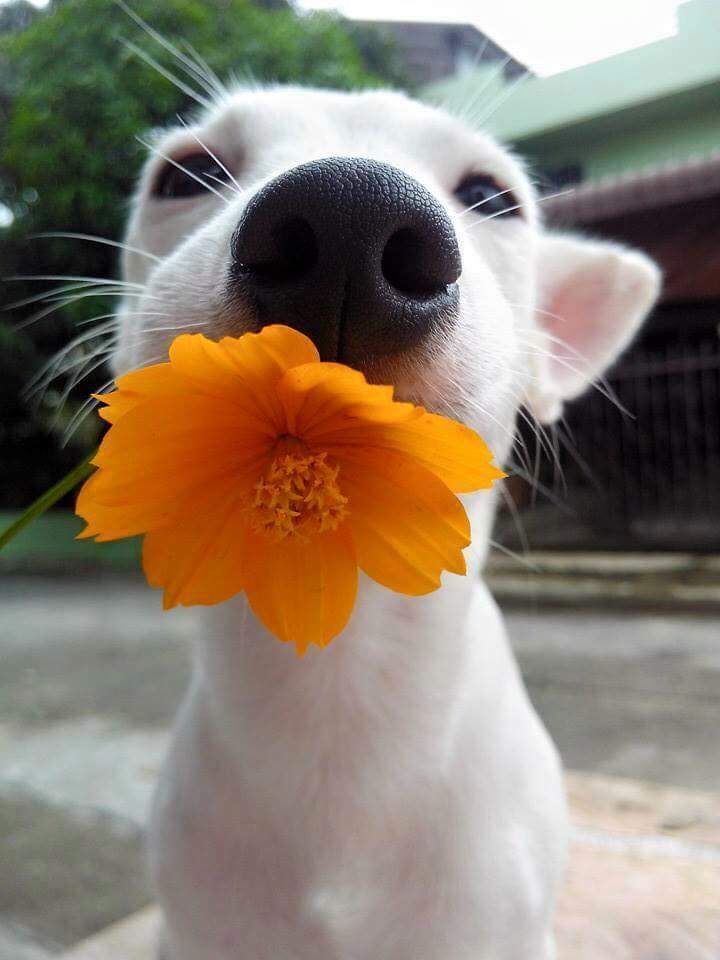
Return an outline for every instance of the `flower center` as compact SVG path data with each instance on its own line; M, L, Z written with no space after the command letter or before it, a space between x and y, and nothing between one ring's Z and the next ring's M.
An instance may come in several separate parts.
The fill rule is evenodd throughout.
M270 535L277 541L289 536L303 537L336 529L348 514L347 499L341 492L337 481L339 466L328 463L326 453L314 454L301 447L279 454L274 458L264 476L255 486L255 497L253 503L253 524L255 528Z

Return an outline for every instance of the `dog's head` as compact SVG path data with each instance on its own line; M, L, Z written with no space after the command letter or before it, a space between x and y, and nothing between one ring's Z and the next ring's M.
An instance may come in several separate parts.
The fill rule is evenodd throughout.
M336 359L362 369L371 381L394 383L398 395L470 423L484 433L499 460L509 452L517 407L524 403L539 420L550 422L560 414L563 401L579 394L627 345L658 293L659 272L644 256L612 245L550 234L543 229L531 184L518 161L498 145L443 112L388 92L345 94L294 88L276 88L236 92L190 127L182 126L159 139L141 178L127 235L125 279L137 285L122 304L115 364L117 373L164 357L171 339L184 330L216 338L282 322L310 335L324 359Z

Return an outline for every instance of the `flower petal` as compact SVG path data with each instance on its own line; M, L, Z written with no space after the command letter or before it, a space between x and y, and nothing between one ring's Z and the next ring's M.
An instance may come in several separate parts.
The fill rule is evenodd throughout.
M298 654L303 655L310 644L327 645L347 624L354 604L357 586L357 567L350 531L344 526L335 531L324 533L305 541L292 537L277 541L260 533L248 531L245 549L247 556L252 558L245 572L245 588L251 608L267 629L283 641L295 643Z
M305 335L293 328L281 324L267 325L258 334L252 333L243 338L224 338L221 342L234 353L237 363L246 364L249 355L257 362L258 355L263 355L268 375L275 377L294 367L307 364L315 364L320 362L320 355L314 343Z
M334 456L340 457L347 448L364 448L393 451L412 458L434 474L454 492L468 492L490 487L495 480L503 478L505 474L491 463L493 455L485 442L476 432L460 423L442 416L424 412L417 418L395 423L366 423L363 427L345 433L340 429L323 437L322 442L325 449Z
M100 417L114 424L120 417L146 399L186 395L188 391L188 381L205 394L248 404L256 414L257 398L256 391L261 387L261 395L267 392L267 385L273 387L286 371L294 366L319 363L319 354L309 338L297 331L281 325L270 325L257 334L250 333L239 339L227 337L215 342L200 334L181 334L172 344L169 352L170 362L156 364L130 372L118 378L115 391L95 396L107 405L100 412ZM277 404L272 404L270 412L277 412Z
M440 576L443 570L465 574L465 563L462 551L470 542L470 525L463 506L446 485L424 467L392 451L355 448L344 452L338 458L340 465L339 483L343 492L349 499L350 516L348 522L352 528L358 563L365 573L381 584L404 594L417 595L430 592L440 587Z
M187 392L187 384L167 362L142 368L128 373L120 377L116 382L117 389L110 393L93 395L107 405L99 411L99 415L111 424L116 422L137 405L151 398L170 397L178 397Z
M299 366L287 371L277 386L277 392L284 406L289 430L309 443L321 445L326 434L363 425L368 418L381 422L403 421L420 416L423 411L410 404L393 401L393 388L388 386L369 385L362 373L339 364L324 363Z
M76 503L76 513L88 524L76 539L94 538L99 542L137 535L168 523L180 508L177 499L167 499L151 502L142 501L131 504L112 505L103 502L102 487L102 474L96 470L81 487Z
M150 586L164 588L163 607L168 609L178 605L213 604L226 600L242 590L247 557L244 547L248 515L248 503L251 485L247 477L242 484L235 478L214 486L192 502L192 509L169 525L149 532L145 538L143 548L143 566Z
M277 383L288 370L299 364L319 364L319 355L311 340L294 329L280 325L272 325L262 329L259 333L249 333L240 338L225 337L216 343L200 334L180 335L172 344L169 351L170 361L174 369L197 389L210 396L226 400L241 408L248 417L255 418L257 424L270 425L277 434L285 431L284 412L276 393Z
M129 411L112 427L103 440L93 462L100 470L94 485L94 498L110 506L174 498L197 489L203 489L217 478L241 472L251 464L259 464L271 449L271 440L240 422L232 409L204 396L190 396L179 401L165 399L146 402Z
M195 502L219 484L240 483L247 473L254 483L262 474L271 444L269 440L239 425L233 411L206 397L194 395L184 398L148 400L129 410L114 424L103 440L93 462L99 468L83 486L77 501L76 511L89 524L80 536L105 540L147 532L169 524L180 514L194 508Z

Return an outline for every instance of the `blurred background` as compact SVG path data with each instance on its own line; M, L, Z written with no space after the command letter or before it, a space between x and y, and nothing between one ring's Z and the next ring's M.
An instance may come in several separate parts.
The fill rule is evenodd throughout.
M596 388L569 407L561 424L542 432L522 423L487 577L504 610L530 694L564 756L575 827L568 885L560 910L561 957L686 960L720 956L720 753L716 733L720 704L720 51L719 0L543 0L447 0L442 5L426 0L207 0L132 0L132 11L184 52L199 53L222 79L304 83L344 89L388 85L450 107L512 146L528 162L548 225L632 244L659 261L665 276L662 299L636 342ZM146 806L167 741L168 726L187 679L186 644L195 626L193 610L159 615L159 599L141 583L136 541L101 546L72 540L78 529L69 496L0 555L0 960L47 960L149 902L141 849ZM136 138L190 110L193 101L170 77L179 66L163 45L113 0L0 0L0 277L0 529L90 451L101 435L86 398L109 380L105 350L89 321L112 317L118 249L86 237L120 241L130 195L145 150ZM63 353L72 336L87 337Z

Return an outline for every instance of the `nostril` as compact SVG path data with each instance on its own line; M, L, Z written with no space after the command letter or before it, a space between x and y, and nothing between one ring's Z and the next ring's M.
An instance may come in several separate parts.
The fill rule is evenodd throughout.
M236 267L258 286L275 286L300 280L312 270L318 261L318 248L316 236L310 224L302 218L296 217L282 221L270 231L270 242L262 257L255 260L240 260Z
M259 326L269 323L284 323L304 332L313 340L324 360L345 358L358 365L377 357L401 353L442 325L453 324L458 314L462 260L457 236L448 212L429 190L399 169L366 158L330 157L293 167L263 185L248 201L231 237L226 291L229 310L238 307Z
M445 289L447 285L432 267L433 254L428 239L422 232L410 227L398 229L388 240L382 254L381 267L383 275L390 285L401 293L409 297L418 298L430 297Z

